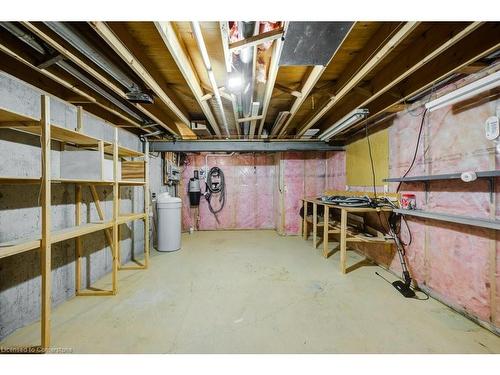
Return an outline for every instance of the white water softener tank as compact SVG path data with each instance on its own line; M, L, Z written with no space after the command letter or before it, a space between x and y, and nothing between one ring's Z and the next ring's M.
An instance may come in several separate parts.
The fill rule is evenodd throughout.
M180 198L170 196L168 192L160 194L157 199L158 219L158 251L169 252L179 250L181 247L181 212L182 202Z

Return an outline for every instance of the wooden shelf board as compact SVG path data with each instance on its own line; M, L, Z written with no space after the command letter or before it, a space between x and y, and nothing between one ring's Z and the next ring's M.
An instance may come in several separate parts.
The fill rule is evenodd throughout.
M145 184L145 181L126 180L125 180L120 180L118 183L123 186L140 186Z
M113 185L115 181L97 180L71 179L69 178L54 178L50 180L53 183L81 184L84 185ZM0 176L0 184L38 184L42 181L40 177L24 177L4 176Z
M431 219L436 220L479 227L497 230L500 230L500 221L469 217L465 216L456 215L440 213L433 212L421 210L417 210L395 209L394 212L405 215Z
M0 107L0 123L21 122L27 122L31 123L35 122L39 122L40 120L29 116L16 113Z
M0 176L0 184L38 184L42 181L40 177L24 177L4 176Z
M134 150L128 148L123 146L118 146L118 153L120 157L144 157L144 153ZM106 145L104 149L106 153L111 154L113 153L113 145Z
M51 139L59 141L73 144L83 146L97 146L101 140L70 129L54 125L51 125ZM21 126L12 126L17 130L40 136L41 132L40 126ZM112 144L108 142L104 142L106 147Z
M145 213L134 213L130 214L122 214L118 217L117 222L119 224L123 224L131 221L144 219L145 217Z
M97 222L95 223L89 223L74 227L65 228L60 230L52 231L51 234L51 243L55 243L92 233L114 226L112 222ZM40 235L22 238L11 241L0 243L0 258L9 256L35 249L40 247Z

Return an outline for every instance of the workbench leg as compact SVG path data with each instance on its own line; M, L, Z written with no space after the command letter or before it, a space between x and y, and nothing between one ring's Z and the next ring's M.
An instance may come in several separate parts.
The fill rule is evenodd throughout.
M324 208L324 218L323 223L324 221L323 234L323 255L326 259L328 257L329 249L328 250L329 240L328 242L329 236L329 206L325 205Z
M313 203L313 247L316 248L317 248L317 204L315 203Z
M346 272L346 254L347 250L346 245L347 220L347 211L343 209L341 211L341 222L340 243L340 263L341 271L344 275Z
M303 226L302 224L303 232L303 239L306 240L307 240L308 236L307 219L308 209L308 203L307 201L303 201Z

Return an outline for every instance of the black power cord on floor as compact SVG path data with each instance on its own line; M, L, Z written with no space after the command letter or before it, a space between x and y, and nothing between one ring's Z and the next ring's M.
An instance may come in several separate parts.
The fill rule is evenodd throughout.
M411 286L412 280L405 259L406 254L405 247L412 243L412 238L411 231L403 215L403 218L410 236L409 244L405 244L400 238L400 232L397 225L396 214L391 213L387 219L388 231L394 239L397 249L400 262L402 269L402 274L404 281L398 280L391 283L405 298L417 298L414 290ZM365 126L365 132L368 144L369 155L370 159L372 175L373 190L375 198L377 198L376 187L376 179L371 144L368 131L368 123ZM403 179L410 172L416 160L427 109L425 109L423 113L416 145L413 157L410 166L403 176ZM381 227L386 230L383 224L379 213L377 213ZM398 192L402 183L400 182L396 190ZM383 278L381 275L376 272L374 273ZM429 296L425 293L424 293L427 297L427 300Z

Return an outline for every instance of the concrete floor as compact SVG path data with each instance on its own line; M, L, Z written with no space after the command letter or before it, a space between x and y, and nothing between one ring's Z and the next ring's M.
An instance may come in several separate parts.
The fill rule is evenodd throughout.
M500 338L432 299L426 301L406 300L389 285L374 274L375 270L392 280L393 276L377 266L364 266L344 276L339 273L338 253L326 260L307 242L298 237L280 237L273 231L228 231L224 232L201 232L183 236L183 250L168 254L155 253L148 271L120 271L119 295L112 297L78 297L60 305L53 312L52 346L72 348L75 353L500 353ZM2 342L1 346L39 343L39 324L33 324L17 331ZM349 265L361 259L356 253L349 252ZM103 287L110 286L108 276L97 285Z

